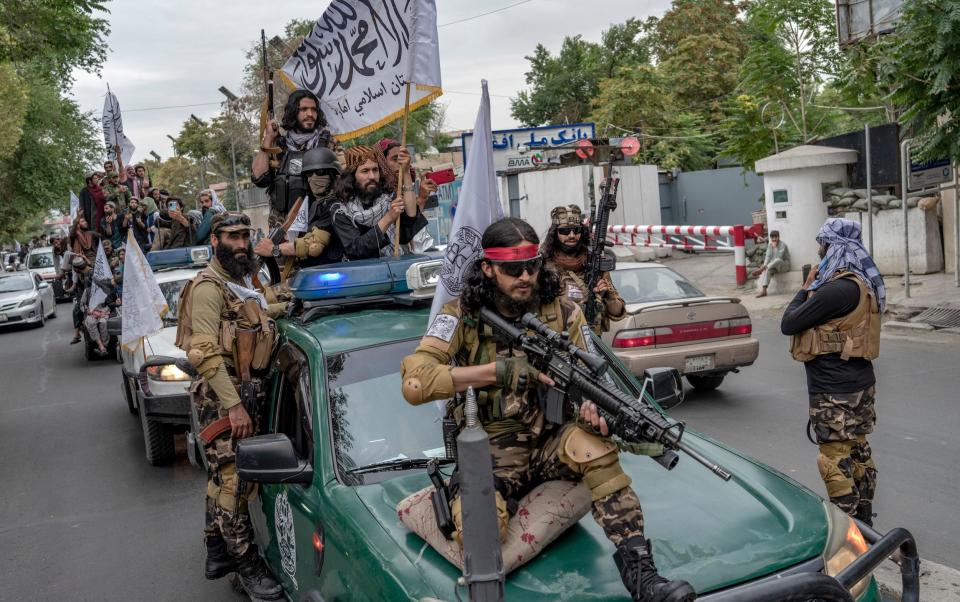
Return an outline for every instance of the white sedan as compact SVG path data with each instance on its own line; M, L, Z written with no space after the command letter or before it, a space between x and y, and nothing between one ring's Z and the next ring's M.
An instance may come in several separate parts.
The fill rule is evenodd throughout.
M53 288L38 275L25 271L0 273L0 327L22 324L33 324L39 326L44 326L46 318L56 318L56 302L54 296Z

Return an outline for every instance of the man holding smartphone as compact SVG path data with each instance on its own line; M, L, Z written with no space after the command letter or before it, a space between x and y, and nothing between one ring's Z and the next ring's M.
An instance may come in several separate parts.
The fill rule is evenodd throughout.
M157 224L159 229L151 250L171 249L192 246L194 239L195 229L192 223L184 213L182 201L178 198L170 197L163 204Z

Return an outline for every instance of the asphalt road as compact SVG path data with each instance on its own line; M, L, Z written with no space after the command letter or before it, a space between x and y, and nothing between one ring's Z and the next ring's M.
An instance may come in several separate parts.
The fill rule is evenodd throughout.
M139 421L128 413L119 389L119 365L111 361L86 362L79 345L67 344L72 335L68 305L59 305L60 317L40 330L0 331L0 548L0 600L238 600L225 581L209 582L202 577L202 474L188 464L183 453L175 467L153 468L145 463ZM872 440L880 471L877 506L879 527L906 526L917 536L922 556L955 567L959 566L956 468L960 458L960 414L956 409L960 346L884 341L879 365L878 428ZM673 412L698 428L772 465L816 491L823 491L815 466L816 451L802 435L807 410L802 367L791 361L773 320L755 320L755 332L761 341L762 355L756 365L728 378L718 391L704 395L693 393Z
M869 438L878 468L878 482L874 508L876 526L881 532L900 525L914 534L922 557L955 568L960 567L960 525L956 511L960 497L958 470L960 463L960 338L954 337L947 342L882 339L880 357L873 363L877 377L877 427ZM703 395L688 389L687 399L669 412L699 430L763 461L825 497L825 490L816 466L817 450L804 435L808 412L805 375L802 365L789 358L787 337L780 335L779 318L754 318L754 336L761 340L759 361L737 374L729 374L718 390Z

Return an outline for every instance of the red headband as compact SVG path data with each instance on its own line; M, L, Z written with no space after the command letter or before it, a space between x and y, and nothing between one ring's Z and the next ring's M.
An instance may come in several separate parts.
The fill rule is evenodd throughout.
M493 261L516 261L532 259L538 255L539 251L538 245L534 244L526 244L514 247L493 247L484 249L484 258Z

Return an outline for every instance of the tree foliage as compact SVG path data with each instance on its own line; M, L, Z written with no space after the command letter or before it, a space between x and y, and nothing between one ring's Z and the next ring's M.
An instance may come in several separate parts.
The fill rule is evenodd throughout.
M51 208L67 211L70 190L78 190L83 184L83 173L101 158L102 148L93 116L85 113L66 95L73 68L98 72L106 53L105 39L109 32L100 0L21 0L0 3L0 110L4 116L0 129L0 236L0 240L23 236L29 228L35 228Z
M960 124L957 117L960 113L960 4L950 0L926 0L922 2L904 2L896 34L883 41L874 51L881 83L894 90L892 99L902 110L900 121L920 143L921 155L926 158L949 157L956 161L960 156Z

